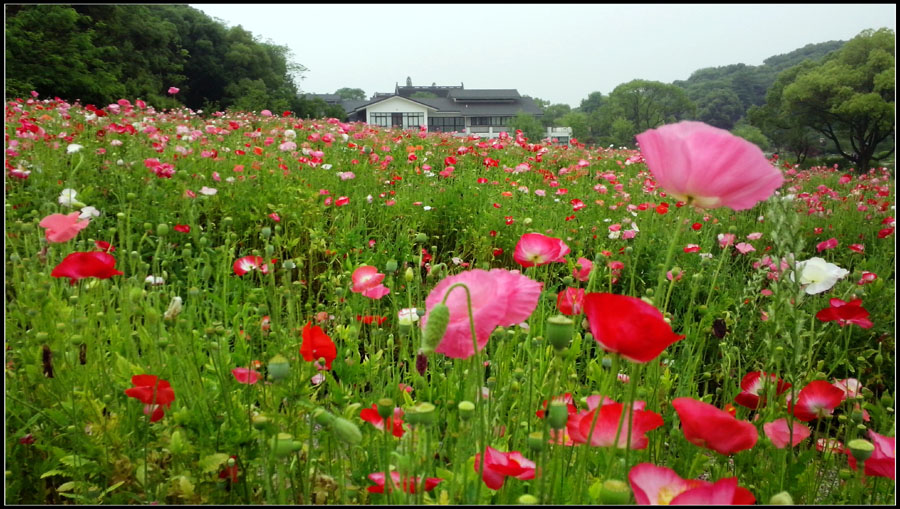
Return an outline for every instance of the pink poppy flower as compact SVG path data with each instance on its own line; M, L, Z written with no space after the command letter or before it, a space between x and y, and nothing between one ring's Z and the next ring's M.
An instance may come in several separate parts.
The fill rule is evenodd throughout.
M809 427L798 421L794 420L792 431L789 427L786 418L781 418L763 425L764 433L775 446L776 448L781 449L785 448L790 441L792 447L796 446L808 438L811 434ZM793 439L791 441L791 435L793 435Z
M865 249L864 245L862 244L852 244L848 246L848 249L858 253L863 253Z
M674 470L649 463L643 463L633 466L628 475L629 482L638 505L751 505L755 503L755 498L750 491L737 485L737 478L726 478L713 483L707 481L682 479Z
M740 252L742 254L747 254L747 253L756 251L754 247L750 244L748 243L740 242L735 245L736 250Z
M836 321L842 327L849 324L855 324L865 329L871 328L873 324L868 318L869 312L861 306L861 299L855 299L848 302L833 297L830 301L830 307L822 309L816 314L816 318L823 322Z
M823 380L818 380L809 383L800 391L799 395L796 399L796 405L789 397L788 406L788 410L793 412L794 416L801 421L808 422L819 417L823 417L831 414L834 409L843 401L844 391Z
M536 233L528 233L522 235L516 246L513 259L523 267L541 266L553 262L564 262L563 257L570 252L569 247L560 239L549 237Z
M757 202L767 200L782 184L784 179L780 171L772 166L758 146L728 132L700 122L684 121L645 131L636 137L645 161L656 181L674 198L704 208L728 207L734 210L744 210L753 207Z
M48 241L52 243L57 243L66 242L76 237L78 233L90 224L90 220L86 219L79 221L80 212L73 212L67 215L59 214L51 214L42 219L39 225L46 229L45 236Z
M388 486L388 491L392 491L396 487L400 487L405 493L415 494L417 487L421 482L419 477L409 478L401 478L401 474L393 470L390 474L392 482L392 486ZM384 493L385 485L385 476L383 472L377 472L368 475L369 479L376 483L376 485L367 487L367 491L371 493ZM423 487L425 491L431 491L444 479L438 478L426 478Z
M585 293L585 289L578 289L570 287L558 294L557 305L560 312L565 315L572 316L581 314L583 306L583 301Z
M709 449L724 455L729 455L752 448L758 440L758 433L755 426L750 422L739 420L726 411L721 410L710 404L683 396L672 401L672 405L678 414L681 421L683 434L688 441L695 445Z
M280 222L281 220L280 216L276 213L274 212L270 214L269 215L269 216L272 220L276 222Z
M479 352L485 347L492 331L498 326L508 326L518 324L526 320L536 308L542 285L521 274L503 269L494 269L490 271L474 269L445 278L435 286L426 299L426 314L420 322L420 327L424 330L433 307L443 301L448 290L453 284L461 283L467 286L471 295L471 304L478 348ZM461 288L456 288L450 294L445 303L450 308L450 320L444 336L435 351L453 358L467 358L474 355L469 319L466 292Z
M867 271L863 271L860 280L856 283L859 285L864 285L873 282L877 279L877 274Z
M592 446L625 448L629 442L628 431L628 418L627 414L623 421L618 442L616 442L616 436L624 407L622 403L604 403L599 409L591 411L582 416L578 424L578 429L580 436L585 438L585 442ZM655 412L632 408L632 425L630 437L630 448L636 450L646 448L649 442L646 433L663 425L663 418ZM599 415L594 423L594 414L599 411ZM593 433L590 432L593 423Z
M70 278L70 284L74 285L77 280L89 277L95 277L101 279L107 279L115 275L123 275L123 272L114 269L116 261L113 256L105 252L93 251L95 252L75 252L68 255L51 271L51 276L57 278L66 277Z
M238 383L251 385L257 383L260 377L260 373L252 369L244 368L234 368L231 372L235 378Z
M360 418L365 421L371 424L377 429L381 431L385 431L385 420L381 418L377 409L377 405L373 404L370 408L363 409L360 413ZM402 419L404 412L401 408L395 407L393 414L388 420L388 425L393 436L400 438L405 432Z
M749 240L757 240L761 238L762 238L763 234L759 232L756 232L748 234L746 238Z
M256 256L250 255L238 259L234 262L233 267L234 273L239 276L242 276L252 270L258 270L264 274L268 274L269 268L268 264L263 264L264 260L261 256Z
M720 247L724 249L729 246L733 245L736 237L733 233L719 233L717 237Z
M695 244L687 244L682 250L686 253L694 253L698 252L702 249L699 245Z
M351 277L353 283L350 290L355 293L361 293L363 296L374 299L379 299L390 293L390 290L381 283L386 275L377 272L377 267L365 265L357 268L353 273Z
M776 396L780 395L790 388L791 384L783 381L773 374L766 374L765 372L758 371L748 373L742 378L740 386L742 390L734 399L735 403L750 409L755 409L765 406L766 381L777 384L776 391Z
M895 467L895 437L887 437L879 434L873 430L868 430L868 434L871 441L875 447L875 450L870 458L865 461L864 466L864 475L871 476L885 477L895 481L896 470ZM857 463L854 457L848 454L850 466L856 471Z
M575 267L572 273L574 278L582 282L587 282L589 278L593 265L591 261L583 257L579 257Z
M630 361L644 363L654 359L667 347L686 336L675 334L658 309L638 298L607 293L590 293L585 296L583 307L595 339L605 350L619 354Z
M816 247L818 252L829 249L832 249L838 246L838 242L836 238L832 238L825 241L818 243Z
M168 94L173 95L179 93L180 89L176 87L173 86L168 89Z
M519 451L507 452L501 452L489 446L485 449L483 480L486 486L493 490L498 490L502 487L507 476L515 477L522 480L534 479L536 466L534 462L524 457ZM474 468L477 473L481 464L481 453L475 455Z

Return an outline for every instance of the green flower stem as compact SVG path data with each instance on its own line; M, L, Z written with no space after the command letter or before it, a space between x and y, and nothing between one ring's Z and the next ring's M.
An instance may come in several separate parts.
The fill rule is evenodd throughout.
M723 247L720 255L718 264L711 280L707 294L707 298L704 304L708 306L713 294L717 280L719 274L729 251L727 247Z
M619 367L619 354L613 354L611 367L609 376L602 378L600 390L600 401L595 409L591 424L584 449L586 451L590 451L590 446L591 438L603 404L603 399L607 394L607 390L610 384L616 377ZM585 475L586 464L588 452L584 456L580 455L579 460L577 479L583 479ZM584 488L585 484L581 483L579 489L579 494L577 500L581 503L583 502Z
M666 279L666 272L670 269L670 265L674 256L675 249L683 229L683 219L688 215L688 210L691 206L690 198L687 203L681 207L676 217L675 231L671 239L662 267L658 276L658 280L654 294L654 301L660 300L660 293L662 292ZM665 306L660 310L665 314Z

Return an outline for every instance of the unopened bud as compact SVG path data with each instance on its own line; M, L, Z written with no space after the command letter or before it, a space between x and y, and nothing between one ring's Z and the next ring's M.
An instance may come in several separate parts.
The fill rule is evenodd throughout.
M620 505L627 504L630 500L631 490L627 484L621 480L609 479L602 483L598 495L599 500L602 504L609 505Z
M783 491L772 496L769 501L769 505L794 505L793 499L787 491Z
M448 326L450 317L450 311L448 305L441 303L437 303L430 311L422 338L422 350L426 353L430 353L434 351L443 338Z
M269 380L276 381L283 379L289 375L290 367L288 360L280 354L277 354L269 360L267 367Z
M359 444L362 440L362 435L358 426L352 422L342 417L337 417L331 422L331 427L335 434L339 439L352 445Z
M156 232L158 236L162 237L166 236L169 232L169 227L166 223L162 223L157 225Z
M549 406L549 422L551 427L556 430L559 430L566 426L568 418L568 410L564 401L558 400L552 400Z
M404 275L405 281L408 283L413 281L414 277L414 273L412 268L411 267L407 267L407 268Z
M522 494L517 500L520 505L535 505L539 503L538 499L534 495L528 494Z

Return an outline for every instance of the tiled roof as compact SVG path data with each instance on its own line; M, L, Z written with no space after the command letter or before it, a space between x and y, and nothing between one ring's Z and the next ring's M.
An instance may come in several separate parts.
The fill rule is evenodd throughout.
M454 89L449 92L449 97L454 98L460 101L465 100L515 100L521 97L517 90L513 89Z

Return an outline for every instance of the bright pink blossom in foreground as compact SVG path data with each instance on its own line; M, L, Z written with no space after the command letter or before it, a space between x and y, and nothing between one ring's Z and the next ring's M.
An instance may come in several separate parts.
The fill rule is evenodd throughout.
M529 480L535 478L535 463L522 456L519 451L507 452L501 452L487 445L484 460L484 470L482 477L487 487L493 490L498 490L502 487L507 476L515 477L522 480ZM477 473L481 464L481 454L475 454L474 468Z
M330 337L318 326L312 326L309 322L302 328L302 342L299 351L305 361L312 362L320 358L324 358L326 363L326 369L331 370L333 361L337 356L336 346Z
M654 178L667 193L677 199L704 208L728 207L734 210L744 210L753 207L757 202L766 200L784 181L781 172L772 166L758 146L726 131L700 122L684 121L646 131L636 136L642 154Z
M116 261L113 256L105 252L78 252L72 253L67 256L53 269L50 276L59 278L64 277L70 278L70 284L74 285L77 280L89 277L95 277L101 279L107 279L116 275L123 275L123 273L114 268Z
M833 297L830 301L830 307L822 309L816 314L816 318L824 322L835 321L842 327L849 324L854 324L866 329L870 328L874 325L868 318L869 312L861 306L861 299L855 299L848 302Z
M749 422L737 419L726 411L721 410L710 404L690 398L684 397L673 400L672 404L679 416L685 438L692 444L712 450L724 455L728 455L752 448L758 440L758 433L755 426Z
M707 481L682 479L673 469L657 466L650 463L643 463L633 466L628 475L629 481L638 505L753 505L756 500L750 491L737 485L737 478L725 478L713 483Z
M656 358L666 347L686 337L674 333L658 309L640 299L628 296L605 293L590 293L585 296L583 307L595 340L607 351L619 354L630 361L644 363Z
M134 375L131 380L134 387L127 389L124 391L127 396L138 399L145 404L145 412L151 415L150 422L156 422L163 418L164 414L164 408L168 408L175 399L174 392L168 381L161 379L154 375L144 375Z
M67 215L59 214L51 214L42 219L39 225L46 229L45 236L47 240L52 243L57 243L66 242L76 237L78 233L90 224L90 220L86 219L79 221L80 212L73 212Z
M765 398L767 390L765 386L766 382L777 384L776 391L776 395L780 395L790 388L791 384L784 382L775 375L759 371L746 374L743 378L740 385L742 390L735 398L735 403L750 409L756 409L761 406L765 406Z
M371 424L380 431L384 431L385 427L385 420L381 418L377 409L377 405L373 404L371 407L361 410L360 415L361 419ZM404 413L400 407L394 407L393 416L388 419L388 424L393 435L398 438L402 437L404 433L402 417Z
M260 377L260 373L252 369L244 368L234 368L231 372L238 383L251 385L257 383Z
M787 418L781 418L771 422L767 423L763 425L764 433L775 446L780 449L784 448L790 443L793 448L808 438L811 434L810 428L801 422L794 420L792 424L792 430L788 425Z
M587 282L589 278L593 265L591 261L583 257L579 257L575 268L573 268L573 277L579 281L583 282Z
M554 262L564 262L563 257L570 252L570 248L560 239L550 237L536 233L528 233L522 235L516 246L513 259L523 267L539 266Z
M400 472L392 471L390 475L392 482L388 487L388 491L392 491L395 488L401 488L405 493L415 494L417 486L420 484L420 477L408 478L401 478ZM368 486L367 491L371 493L384 493L385 483L385 476L383 472L377 472L368 475L368 478L377 484L374 486ZM439 478L429 478L425 478L424 491L432 491L443 479Z
M844 400L844 391L823 380L818 380L809 383L800 392L796 399L796 403L790 400L788 402L788 409L793 411L793 415L798 419L805 422L831 414L834 409Z
M887 437L879 434L873 430L868 430L868 437L875 447L875 450L870 458L865 461L864 466L864 475L871 476L885 477L895 481L896 470L895 465L895 437ZM853 456L848 454L850 467L857 470L857 462Z
M424 330L434 306L443 301L450 287L460 283L467 286L471 295L471 304L479 352L485 347L492 331L498 326L508 326L515 325L527 320L536 307L541 289L541 284L515 271L496 269L489 271L475 269L444 278L429 294L426 300L426 315L422 318L420 326ZM450 294L445 303L449 307L450 316L449 324L444 337L434 351L455 358L467 358L474 354L468 312L466 293L465 288L457 287Z
M268 264L264 264L264 259L260 256L249 255L238 259L234 262L233 267L234 273L239 276L241 276L253 270L258 270L264 274L268 274L269 268Z

